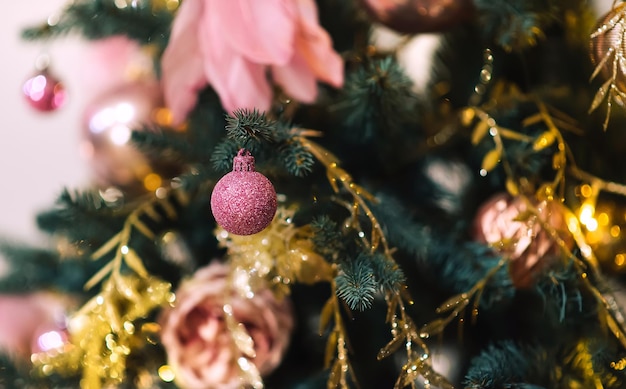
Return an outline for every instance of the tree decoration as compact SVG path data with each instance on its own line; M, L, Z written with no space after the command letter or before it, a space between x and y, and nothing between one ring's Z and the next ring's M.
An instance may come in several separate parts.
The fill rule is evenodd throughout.
M473 233L477 241L490 244L495 250L509 258L509 271L514 285L518 288L530 288L539 274L561 257L561 250L557 242L548 232L543 230L543 225L549 225L554 228L570 250L574 242L567 228L565 216L558 205L553 202L547 201L535 205L538 214L527 213L528 209L527 200L522 197L513 197L505 193L495 195L489 199L479 208L475 217Z
M157 115L162 105L162 98L158 83L152 80L139 79L108 91L99 96L85 108L82 123L82 136L81 153L91 167L95 184L98 188L105 189L111 186L119 188L128 194L136 194L154 190L165 185L165 180L172 177L180 171L180 166L173 161L148 155L137 148L132 139L132 131L156 131Z
M0 239L0 309L0 387L33 388L277 388L415 388L586 387L620 389L626 386L626 323L619 289L624 274L604 274L606 262L626 264L622 246L626 197L619 134L586 131L604 120L580 110L580 104L621 101L623 12L621 1L595 40L616 32L618 41L599 51L596 77L616 78L598 95L583 66L566 66L587 61L592 1L472 0L467 15L455 13L469 1L394 1L234 0L76 0L28 34L32 38L52 37L74 30L93 40L119 34L150 50L149 74L159 77L179 125L170 132L171 114L129 125L121 119L119 130L140 149L154 175L134 179L144 194L119 202L121 191L109 181L83 191L64 190L54 205L37 216L38 226L55 239L50 246L34 248ZM208 217L220 175L255 174L254 155L263 173L280 180L280 195L269 185L274 211L254 211L248 217L267 216L258 232L244 236ZM370 46L370 29L378 25L365 17L367 4L396 12L440 32L435 62L409 56L409 38L392 33L402 43L387 53ZM53 304L39 293L51 290L70 296L81 305L61 315L61 322L46 321ZM400 51L407 65L432 77L419 94L393 58ZM161 187L163 176L152 164L173 155L185 170ZM230 209L229 217L259 199L258 187L250 199ZM458 352L438 354L438 344L453 346ZM625 121L626 113L613 111L610 120ZM141 91L143 102L161 94ZM448 362L464 370L457 373L445 368ZM349 73L345 85L338 82L345 69ZM10 297L21 292L35 300Z
M228 232L239 235L251 235L260 232L270 224L276 212L277 206L276 192L271 182L263 175L255 170L255 159L248 150L240 149L233 160L233 170L221 178L216 184L211 195L211 208L217 223Z
M612 103L614 102L623 107L626 107L626 53L625 49L626 29L626 3L621 2L600 19L594 31L591 35L590 48L591 58L596 66L591 77L593 79L600 75L605 79L594 98L589 111L593 111L599 107L602 102L606 100L607 109L603 128L607 129L611 112Z
M312 0L295 1L291 0L260 4L253 0L237 2L226 2L211 0L187 0L181 4L172 25L171 38L162 58L162 74L166 104L171 109L175 125L181 123L196 104L198 92L208 85L215 89L225 110L229 113L241 108L267 110L271 107L273 93L268 74L274 82L282 87L287 95L300 102L313 103L317 97L317 79L338 88L343 84L343 61L340 55L333 50L331 38L319 24L316 3ZM222 34L230 36L230 40L219 39ZM215 50L202 50L208 46L219 48ZM265 15L261 18L254 16L255 12Z
M279 296L286 296L290 294L291 285L298 283L312 285L321 282L329 282L333 279L335 271L316 250L312 242L313 232L310 225L296 227L293 221L295 210L279 206L272 222L267 228L254 235L244 236L230 233L222 229L218 229L216 236L221 247L226 248L234 279L237 283L241 283L242 294L252 293L253 288L263 285L267 285Z
M474 15L475 9L471 0L456 0L452 1L440 0L406 0L396 1L374 0L360 0L368 13L378 22L398 32L413 34L417 33L440 32L447 30L471 19Z
M47 64L35 72L37 73L27 79L23 85L23 93L29 105L38 111L43 112L51 112L56 110L65 104L67 97L65 87L51 71Z
M176 291L177 300L173 306L164 309L159 319L162 329L162 341L168 355L168 362L175 374L175 382L185 388L232 387L245 387L262 388L262 376L266 376L278 366L289 343L294 324L292 302L286 298L278 298L266 287L239 289L240 283L229 264L214 260L211 264L198 270L193 277L184 281Z

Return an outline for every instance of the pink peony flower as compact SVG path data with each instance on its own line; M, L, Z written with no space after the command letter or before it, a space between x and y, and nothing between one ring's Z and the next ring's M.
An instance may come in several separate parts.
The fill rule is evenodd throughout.
M571 235L567 230L565 216L560 207L554 202L543 202L535 205L538 211L540 220L533 216L523 220L516 220L527 208L525 200L521 197L512 197L506 193L495 195L484 203L479 209L475 217L473 234L476 241L490 244L499 252L510 257L509 272L514 285L518 288L528 288L532 286L537 275L552 264L559 255L560 249L557 243L547 231L543 229L541 222L551 225L571 250L574 242Z
M162 327L161 340L167 353L169 363L176 372L176 383L185 388L201 389L206 388L218 389L237 388L242 387L236 352L224 320L223 306L227 297L233 309L233 316L239 322L243 324L253 340L256 356L251 361L257 368L261 375L266 375L275 369L280 363L288 345L293 325L292 308L288 300L278 301L270 290L261 290L251 298L244 298L233 290L229 290L230 286L227 277L229 269L227 265L215 262L197 271L192 279L183 281L176 293L177 301L176 306L164 310L159 320Z
M43 330L62 328L66 311L69 305L68 301L49 293L39 292L38 293L19 295L0 295L0 351L17 359L30 360L31 351L37 352L44 348L37 345L38 338Z
M339 88L343 83L343 60L333 49L330 37L319 25L315 0L185 0L181 5L173 23L170 41L162 57L162 79L166 104L170 110L175 124L182 122L196 103L198 91L210 84L216 91L225 110L229 112L239 108L256 108L264 112L271 106L272 90L268 77L281 86L289 96L303 103L312 103L317 95L317 79Z

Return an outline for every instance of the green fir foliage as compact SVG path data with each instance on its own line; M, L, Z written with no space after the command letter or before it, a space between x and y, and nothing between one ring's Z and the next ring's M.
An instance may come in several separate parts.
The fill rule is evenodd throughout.
M571 31L565 31L565 13L574 25L585 22L575 10L590 8L585 0L475 0L476 15L473 22L442 33L442 43L435 56L426 92L418 95L411 79L397 61L395 53L368 51L370 23L362 1L317 0L320 21L346 62L345 85L338 91L320 82L318 100L313 104L273 102L270 112L242 109L226 114L215 91L209 86L199 92L197 104L185 122L177 127L153 124L134 129L132 140L151 159L176 165L172 189L164 199L149 193L107 201L97 189L64 190L53 205L36 216L39 228L53 238L53 248L40 248L8 242L0 242L0 251L9 268L0 279L0 292L10 294L47 290L67 292L82 300L96 294L99 286L85 292L84 285L112 256L113 250L95 260L91 255L120 231L129 215L149 201L151 205L135 217L150 233L132 229L129 243L150 273L171 282L174 291L179 281L216 258L224 258L226 250L217 243L209 196L216 180L232 169L233 157L244 147L255 157L257 169L271 178L284 205L297 207L293 224L309 232L313 250L339 271L334 280L336 294L352 312L342 312L349 333L348 350L358 350L365 365L354 365L363 387L392 387L398 376L399 358L375 361L376 354L390 339L381 295L405 292L416 302L404 311L418 328L432 319L439 304L450 300L452 308L468 300L453 300L489 277L466 309L453 314L451 324L440 332L443 342L455 345L451 359L462 371L449 379L460 389L543 389L599 386L583 372L592 372L605 389L624 388L626 371L613 368L626 354L605 324L602 307L586 285L587 279L606 297L613 289L589 269L583 280L580 268L551 257L540 258L550 265L536 275L536 284L525 290L514 288L508 265L492 247L474 240L472 228L477 209L491 194L504 192L507 175L524 179L525 190L555 178L553 154L559 143L537 151L532 140L548 129L544 122L524 123L537 112L536 100L519 97L531 95L578 119L584 131L562 131L568 146L568 168L572 168L571 154L581 168L617 182L626 180L623 166L624 116L615 103L611 127L603 134L597 117L586 113L596 91L588 84L592 66L587 45L572 45ZM75 32L92 41L122 34L144 45L153 45L157 76L159 55L166 46L174 14L149 1L78 0L68 3L56 21L24 30L24 39L46 40ZM297 325L288 354L274 374L267 377L268 387L301 389L326 388L330 372L322 367L327 347L316 325L332 288L324 285L290 285ZM470 142L472 128L459 124L459 109L473 104L488 113L498 126L525 136L502 140L502 147L511 171L504 171L503 162L483 177L479 173L484 154L495 147L494 137L486 135L477 145ZM339 184L335 193L324 168L302 143L301 135L320 135L314 141L332 153L355 184L376 196L372 201L361 191L373 214L365 214ZM78 388L76 378L49 377L41 382L0 352L0 388ZM371 253L366 244L373 216L384 233L389 250ZM472 100L483 73L485 47L494 54L484 94ZM163 355L151 348L134 356L138 371L144 362L161 363ZM494 98L497 82L515 85L517 95L506 91ZM567 202L577 195L575 179L567 175ZM463 184L456 185L450 169L462 163ZM426 173L433 162L441 168L438 182ZM588 39L587 27L578 25L576 33ZM624 202L615 202L616 213L623 215ZM390 347L404 348L402 335ZM155 379L155 387L176 387ZM623 273L612 278L622 288ZM365 238L353 226L360 222ZM576 261L585 259L574 249ZM119 388L134 387L130 380Z
M367 58L355 69L348 73L345 85L342 91L342 96L335 109L342 115L342 120L350 139L359 143L367 143L396 135L402 131L404 126L415 125L418 112L418 99L412 90L413 84L392 55L381 58Z
M508 340L497 344L490 345L478 356L472 362L464 383L464 387L470 389L498 389L502 388L517 389L543 389L543 386L533 384L527 377L535 368L541 371L548 370L556 365L555 361L547 360L547 356L538 347L520 346Z
M141 44L155 44L160 48L164 48L169 37L169 30L173 15L165 9L154 9L152 1L134 1L116 2L109 0L78 0L70 2L61 12L57 20L52 19L52 25L48 22L24 30L22 35L25 39L36 40L54 37L76 31L87 39L95 40L123 34L129 38L137 41ZM126 3L123 7L118 6L119 3Z
M227 137L217 144L212 151L211 161L214 169L219 172L225 173L232 168L232 161L239 149L244 148L251 152L255 159L257 166L261 163L270 165L274 168L294 176L301 177L313 171L314 158L296 139L298 131L287 123L269 119L267 115L257 110L239 109L226 117L226 133Z
M49 289L67 293L81 293L85 282L88 278L102 267L102 263L79 257L59 258L59 254L51 250L33 248L25 245L2 243L0 247L0 253L7 259L10 270L0 278L0 293L28 293L34 290Z
M543 38L543 31L557 20L554 15L556 0L545 1L537 0L517 0L513 1L503 0L475 0L474 4L480 15L480 22L486 37L505 49L519 51L534 45L538 39Z
M353 260L348 260L341 262L339 274L335 279L337 290L337 296L344 300L351 310L355 310L362 311L371 307L377 292L380 288L378 283L374 276L371 260L371 256L365 254L361 254Z
M339 258L341 258L346 249L342 234L337 223L331 219L328 215L321 215L313 219L310 224L313 232L312 241L317 251L326 258L329 262L337 262Z

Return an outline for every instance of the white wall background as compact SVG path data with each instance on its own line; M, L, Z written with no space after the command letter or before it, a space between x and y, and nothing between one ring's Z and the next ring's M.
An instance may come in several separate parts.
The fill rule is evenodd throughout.
M81 68L81 55L85 44L76 36L70 36L48 42L28 42L21 39L20 35L22 28L44 22L50 14L58 10L66 3L61 0L21 0L4 9L3 21L0 25L0 51L3 57L0 69L0 152L0 236L27 241L41 240L43 236L36 229L34 218L36 212L50 207L64 186L76 187L86 180L86 169L78 153L79 121L82 104L90 91L81 90L80 82ZM60 110L50 113L41 113L34 110L26 103L21 91L23 82L35 72L35 59L45 51L51 56L51 68L66 85L69 99Z

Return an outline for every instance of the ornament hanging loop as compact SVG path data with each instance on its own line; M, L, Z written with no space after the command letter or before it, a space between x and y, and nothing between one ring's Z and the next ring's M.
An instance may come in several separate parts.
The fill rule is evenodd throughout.
M247 149L241 148L238 152L238 154L234 157L233 162L233 172L252 172L256 171L255 168L255 159Z

